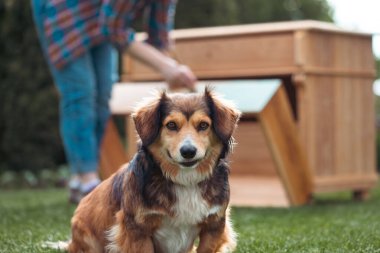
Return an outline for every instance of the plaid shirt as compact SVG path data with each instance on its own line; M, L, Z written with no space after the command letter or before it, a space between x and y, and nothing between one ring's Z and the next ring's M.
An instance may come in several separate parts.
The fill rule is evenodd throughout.
M168 32L172 29L173 23L176 0L48 0L45 9L44 26L48 47L48 55L53 65L59 69L63 67L69 62L79 56L91 47L106 41L111 41L118 49L125 49L134 38L134 32L131 26L132 22L144 13L144 27L148 35L147 42L160 49L168 48L169 44Z

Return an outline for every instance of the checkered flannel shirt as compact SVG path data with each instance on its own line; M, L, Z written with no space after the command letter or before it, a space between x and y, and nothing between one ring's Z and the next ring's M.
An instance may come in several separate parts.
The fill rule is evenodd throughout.
M125 49L134 38L134 31L131 27L132 22L144 13L144 27L148 35L147 42L160 49L166 49L169 45L168 32L172 29L173 24L176 0L48 0L46 6L44 14L44 26L48 47L48 55L53 65L59 69L63 67L69 62L79 56L91 47L106 41L111 41L118 49Z

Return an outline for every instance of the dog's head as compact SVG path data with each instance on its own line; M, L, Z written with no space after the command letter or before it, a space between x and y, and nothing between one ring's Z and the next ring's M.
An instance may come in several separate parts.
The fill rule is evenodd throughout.
M139 108L132 116L134 120L137 132L141 139L142 145L150 151L154 158L159 164L164 175L176 183L183 184L192 184L200 182L211 174L216 162L220 159L225 157L233 144L233 139L232 135L240 116L240 112L235 109L231 104L218 98L208 87L203 94L167 94L164 92L155 98L149 101Z

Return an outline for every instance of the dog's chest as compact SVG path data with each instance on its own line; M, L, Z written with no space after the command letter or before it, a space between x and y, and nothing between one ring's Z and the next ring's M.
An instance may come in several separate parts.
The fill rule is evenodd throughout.
M160 247L163 252L178 253L186 252L192 245L199 232L198 224L203 221L206 217L219 211L220 206L210 206L203 198L198 186L175 186L175 190L177 201L172 210L174 213L174 217L165 217L160 228L155 232L154 237L155 241Z

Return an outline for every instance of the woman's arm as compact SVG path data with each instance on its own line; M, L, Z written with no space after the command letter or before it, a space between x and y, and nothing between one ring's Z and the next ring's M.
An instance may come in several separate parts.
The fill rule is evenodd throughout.
M182 88L186 88L190 90L194 90L195 86L196 78L192 71L186 66L178 64L176 61L165 55L158 50L148 44L138 41L134 41L129 44L127 51L130 55L140 61L149 66L157 71L162 74L171 89Z

